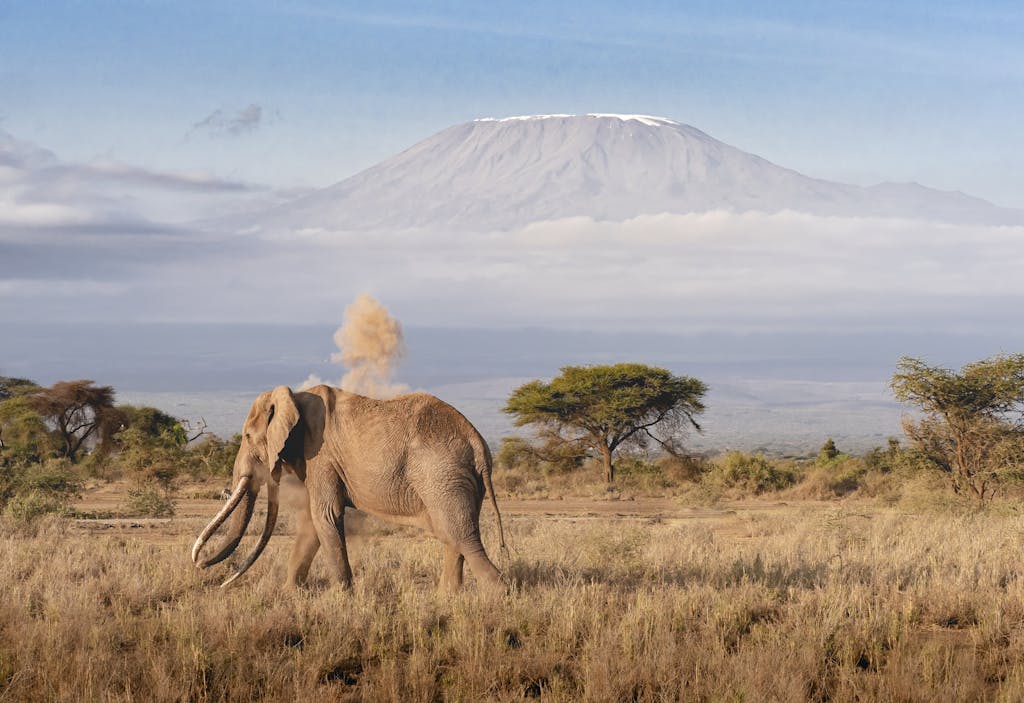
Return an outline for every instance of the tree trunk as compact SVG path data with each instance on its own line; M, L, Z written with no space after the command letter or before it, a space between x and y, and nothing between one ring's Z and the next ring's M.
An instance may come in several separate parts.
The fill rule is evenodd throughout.
M606 482L610 484L614 482L614 469L612 461L612 451L604 442L600 442L599 447L602 457Z

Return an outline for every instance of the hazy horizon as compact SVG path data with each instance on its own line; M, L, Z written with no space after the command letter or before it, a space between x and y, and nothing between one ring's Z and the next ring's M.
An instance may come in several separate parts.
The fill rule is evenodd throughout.
M500 410L512 388L530 379L552 377L563 365L631 361L662 365L676 373L695 376L711 385L704 434L687 442L694 450L761 449L780 454L810 453L831 436L847 451L864 451L900 434L900 409L887 387L900 355L922 356L931 364L956 367L977 358L1024 347L1024 332L983 336L941 333L913 334L710 333L686 335L568 331L545 329L452 329L405 326L406 355L396 367L395 381L434 393L458 406L494 444L503 436L520 432ZM88 378L116 388L119 402L153 405L191 422L205 418L211 430L224 437L236 433L255 394L281 384L297 388L311 373L337 385L345 370L329 359L337 349L331 337L337 325L206 325L60 324L42 322L8 324L0 341L0 375L25 376L47 385L61 379Z

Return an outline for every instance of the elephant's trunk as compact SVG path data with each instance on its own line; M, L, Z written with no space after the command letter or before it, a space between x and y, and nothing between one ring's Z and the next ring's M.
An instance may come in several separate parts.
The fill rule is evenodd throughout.
M227 586L244 573L258 558L271 538L276 522L279 505L279 484L271 479L267 485L267 496L268 502L266 520L263 531L258 542L251 553L239 567L235 573L222 583L222 587Z
M202 532L193 547L192 554L193 561L202 569L222 561L232 554L237 547L243 536L253 513L257 496L257 491L251 489L251 477L243 477L239 481L232 495L224 506ZM198 563L199 554L207 541L230 515L232 519L231 530L227 540L217 554ZM235 510L243 503L243 511Z

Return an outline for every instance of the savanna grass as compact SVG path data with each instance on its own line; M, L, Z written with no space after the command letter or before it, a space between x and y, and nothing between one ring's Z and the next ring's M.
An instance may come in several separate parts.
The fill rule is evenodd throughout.
M513 553L505 569L515 584L507 596L490 596L470 583L455 597L436 593L442 551L436 542L410 531L368 528L350 541L357 582L350 593L327 587L321 564L315 562L310 589L292 594L281 589L290 538L279 535L237 588L218 589L223 571L196 572L188 562L188 547L200 524L178 519L168 535L84 532L56 521L35 531L0 535L0 700L119 701L336 701L507 701L534 698L555 701L963 701L1024 699L1024 585L1019 575L1019 545L1024 519L1014 514L901 514L891 509L832 505L749 509L708 519L668 520L505 517Z

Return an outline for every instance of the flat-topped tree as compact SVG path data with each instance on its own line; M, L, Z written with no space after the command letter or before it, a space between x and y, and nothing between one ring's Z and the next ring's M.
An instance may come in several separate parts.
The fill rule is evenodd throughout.
M61 453L73 463L77 463L84 449L101 438L103 426L113 418L114 389L109 386L96 386L92 380L59 381L50 387L38 389L29 396L32 406L55 430L60 438Z
M972 494L979 502L992 497L1003 474L1024 465L1024 354L1003 354L967 364L958 372L946 368L929 366L917 358L901 357L890 384L897 400L917 406L922 414L917 417L903 417L903 428L913 445L933 466L947 474L954 492Z
M621 363L613 365L569 366L561 368L561 374L547 383L536 379L514 390L503 411L514 416L516 425L536 425L547 440L574 444L579 447L598 451L602 458L606 482L614 481L613 457L615 450L627 442L643 448L652 441L671 454L680 454L682 434L689 428L701 429L695 418L706 409L702 400L708 389L704 383L694 378L674 375L665 369L634 363Z

